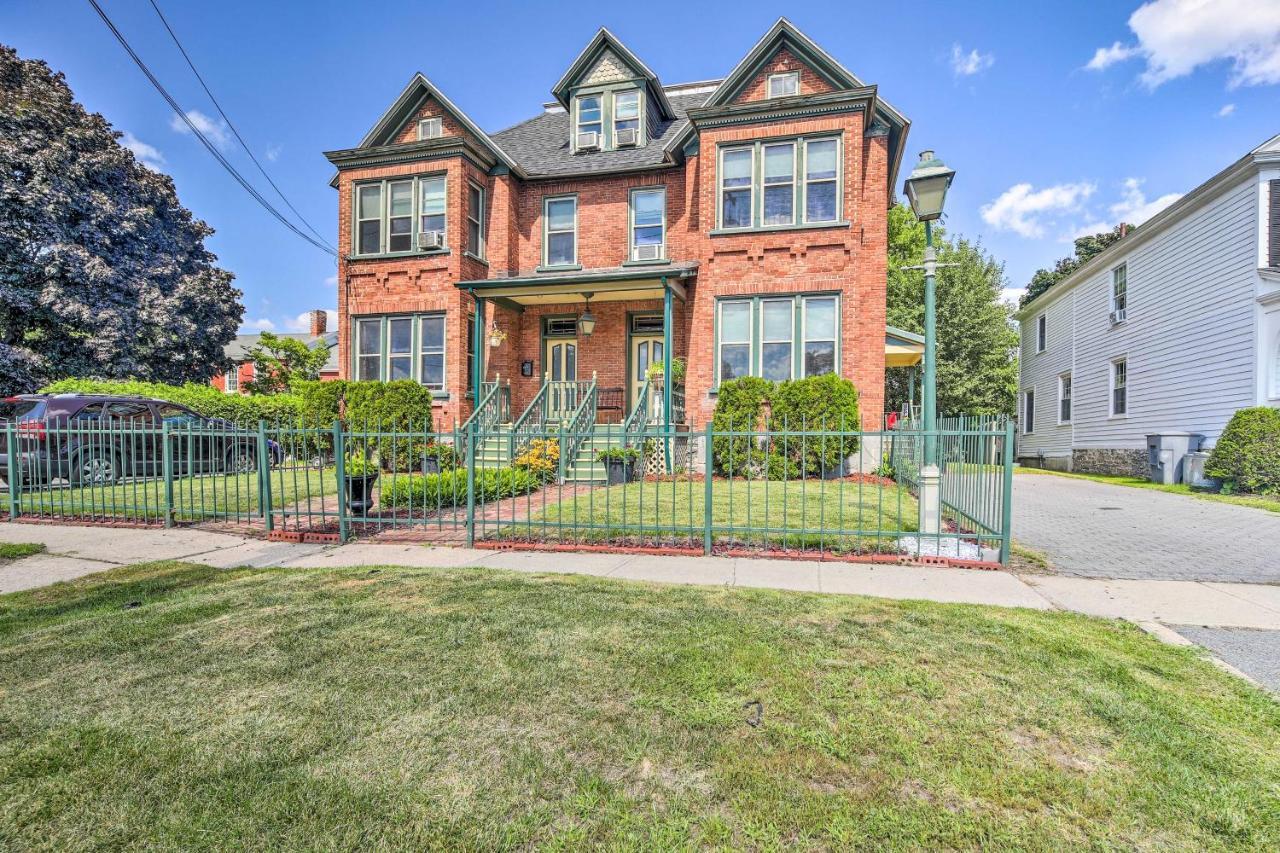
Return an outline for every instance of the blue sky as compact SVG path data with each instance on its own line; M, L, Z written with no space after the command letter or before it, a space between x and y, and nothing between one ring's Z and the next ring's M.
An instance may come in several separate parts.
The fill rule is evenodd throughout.
M809 2L802 7L744 0L731 3L554 4L463 3L295 2L157 0L231 119L299 211L333 242L338 204L321 151L355 145L416 70L423 71L484 128L497 131L537 113L555 80L600 25L608 26L668 83L723 77L782 12L913 121L906 163L931 146L958 172L948 206L950 230L982 241L1006 265L1010 288L1022 287L1033 271L1070 252L1070 238L1082 229L1148 216L1280 130L1280 0L1119 0L1091 3L1004 2L960 3ZM257 328L289 329L306 310L336 305L333 260L285 230L235 185L191 135L175 130L175 117L126 56L85 1L9 0L0 9L0 40L64 72L78 100L129 135L130 144L174 178L181 201L218 231L209 244L245 291L246 319ZM186 110L217 115L145 0L101 0L103 7ZM228 137L226 155L269 193L253 166ZM211 134L220 139L226 131L212 121Z

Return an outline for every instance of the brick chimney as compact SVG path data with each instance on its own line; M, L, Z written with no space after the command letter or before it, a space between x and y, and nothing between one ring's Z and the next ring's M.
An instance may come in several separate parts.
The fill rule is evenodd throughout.
M323 310L314 310L309 313L310 327L310 333L313 338L319 337L325 333L327 329L327 312Z

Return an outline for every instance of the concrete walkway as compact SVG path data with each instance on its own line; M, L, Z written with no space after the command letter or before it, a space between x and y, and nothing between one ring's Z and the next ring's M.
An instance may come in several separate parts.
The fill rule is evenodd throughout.
M1061 609L1146 623L1280 631L1280 586L1228 583L1145 580L1108 580L973 570L763 559L501 551L402 544L353 543L341 546L281 543L198 530L142 530L7 523L0 525L0 541L44 543L50 552L0 566L0 593L28 589L144 560L177 559L228 568L236 566L318 568L375 565L448 568L477 566L531 572L556 572L655 582L767 588L1042 609Z

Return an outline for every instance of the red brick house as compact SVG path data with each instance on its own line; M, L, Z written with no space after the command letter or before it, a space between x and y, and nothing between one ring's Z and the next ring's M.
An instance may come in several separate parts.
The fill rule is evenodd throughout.
M224 354L233 364L232 370L214 376L210 381L211 386L227 393L245 393L246 384L255 379L255 366L247 357L249 350L260 342L261 334L238 334L235 339L224 347ZM327 330L328 314L323 310L315 310L308 313L310 327L307 333L278 333L277 337L298 339L310 347L322 342L329 348L329 358L321 370L319 378L323 381L333 380L339 377L338 347L337 330Z
M864 428L880 428L886 351L886 220L910 122L787 20L781 18L723 79L670 86L604 28L569 65L540 114L502 132L485 133L421 73L414 78L357 147L328 152L339 200L339 366L344 378L418 380L438 391L438 420L464 419L472 412L471 387L496 380L509 389L511 418L517 418L547 382L594 381L600 422L625 418L641 395L648 363L686 357L686 421L698 429L711 417L719 382L747 374L779 379L836 371L859 387ZM506 339L490 347L495 327Z

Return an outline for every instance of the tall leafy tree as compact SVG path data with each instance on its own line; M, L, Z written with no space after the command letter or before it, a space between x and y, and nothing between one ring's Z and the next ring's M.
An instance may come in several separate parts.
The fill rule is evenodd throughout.
M288 391L293 382L301 380L316 380L329 357L329 349L322 341L318 341L311 347L297 339L278 336L269 332L262 332L259 341L246 351L246 358L254 363L255 378L246 384L246 388L250 393L273 394Z
M30 391L49 381L68 376L127 377L166 382L202 381L227 366L222 347L232 339L242 318L241 292L232 286L233 275L215 265L216 257L203 246L212 229L179 204L172 179L140 165L101 115L88 113L74 99L64 77L39 60L22 60L13 49L0 45L0 394Z
M976 243L963 238L951 239L942 228L934 227L934 240L940 263L951 264L937 271L937 401L939 414L1012 414L1015 407L1018 373L1017 359L1018 335L1010 320L1010 308L1001 299L1005 279L1003 265ZM888 240L887 324L922 335L924 326L924 284L922 272L902 268L922 264L925 244L924 227L904 205L889 211ZM904 369L888 370L886 407L895 409L908 400L912 373Z
M1028 285L1027 291L1020 300L1020 305L1025 305L1068 276L1092 258L1133 230L1134 227L1122 222L1112 230L1076 238L1074 242L1074 255L1058 260L1052 269L1039 269L1033 276Z

